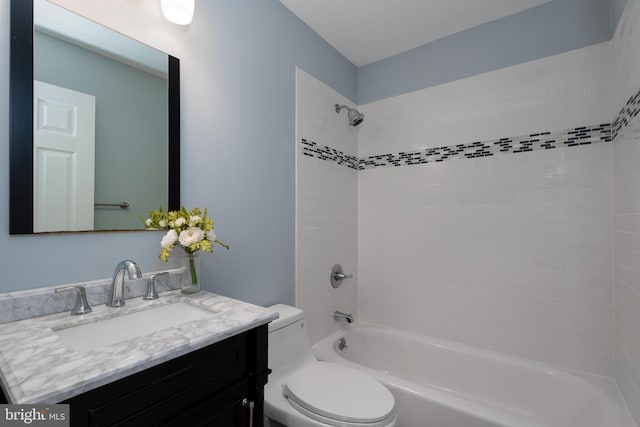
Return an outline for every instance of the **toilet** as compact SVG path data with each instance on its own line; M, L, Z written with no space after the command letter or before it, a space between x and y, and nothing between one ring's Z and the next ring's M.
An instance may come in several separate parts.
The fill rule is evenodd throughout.
M313 354L305 327L305 320L303 311L294 307L278 304L268 308L279 313L279 318L269 324L268 347L269 365L272 371L265 389L265 426L278 427L283 425L289 427L325 427L329 426L350 427L394 427L396 423L395 401L392 394L381 384L374 379L359 371L342 365L318 361Z

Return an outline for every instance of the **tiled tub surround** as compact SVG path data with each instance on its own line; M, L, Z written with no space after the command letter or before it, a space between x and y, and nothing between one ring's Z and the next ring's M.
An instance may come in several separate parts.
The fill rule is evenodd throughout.
M615 336L615 377L621 391L636 421L640 423L640 211L640 127L640 117L636 117L619 134L613 148L614 169L613 182L614 196L613 200L614 210L614 266Z
M88 301L91 306L106 304L110 293L112 279L102 279L93 281L73 283L29 290L4 293L0 294L0 324L10 322L62 312L69 312L73 306L76 296L74 292L55 293L56 287L69 286L85 286ZM156 278L156 288L159 293L171 290L180 289L182 281L186 280L187 271L183 268L162 271L169 273L168 277L164 275ZM125 298L131 298L143 296L151 276L160 272L143 273L143 278L135 280L125 280Z
M356 154L358 129L348 126L345 111L338 115L333 108L335 103L350 105L350 101L302 70L296 69L296 96L297 136L308 138L305 144L296 146L296 306L304 310L311 342L315 343L343 327L343 322L336 322L333 318L333 312L337 310L357 316L357 187L358 174ZM329 285L329 273L333 264L341 264L345 272L354 274L353 278L344 281L337 290ZM305 154L308 150L333 161L320 161ZM316 145L310 141L331 141L332 149Z
M338 187L331 171L340 170L357 175L357 290L359 319L574 369L611 376L613 363L612 338L613 303L611 293L611 144L606 142L611 138L611 53L609 42L360 106L367 119L357 128L358 150L342 146L329 134L298 131L298 161L328 173L315 175L314 188L326 177L325 187ZM357 170L335 161L345 155L363 159L391 152L399 168L387 164ZM337 247L330 234L309 234L306 246ZM419 152L430 163L414 165L410 155L400 159L399 155ZM316 192L301 181L302 194ZM317 214L317 221L328 221L324 211ZM316 143L305 148L300 139ZM325 114L329 116L328 102L323 100ZM307 270L315 268L310 260Z
M0 378L4 390L11 403L55 403L71 397L222 340L229 337L267 323L277 318L277 313L254 305L207 292L186 296L177 291L164 292L159 300L145 301L140 298L128 299L126 306L118 308L102 306L93 307L94 312L83 316L71 316L67 313L60 313L0 325ZM98 348L85 353L76 353L63 342L53 331L110 318L154 307L180 302L180 300L218 313L204 319L188 322L147 335Z
M636 94L635 98L631 103L627 102L628 94L640 86L640 0L630 0L625 10L612 42L614 111L621 109L628 112L617 121L622 127L613 146L613 264L615 315L615 379L636 421L640 426L640 162L640 95Z
M360 165L360 160L358 160L356 156L346 154L339 150L326 146L318 144L315 142L302 138L301 140L302 148L302 154L309 157L317 158L321 160L332 161L339 165L348 167L355 170L359 170L363 168Z
M634 418L640 424L640 278L640 209L640 149L638 109L640 81L640 0L630 0L613 41L358 107L367 117L358 130L358 156L362 160L379 154L425 152L425 147L445 146L455 150L457 144L478 141L495 141L510 135L528 135L542 129L564 129L609 122L611 144L562 145L552 149L541 148L523 155L496 155L456 162L443 161L402 167L376 167L358 170L358 312L360 319L609 377L614 376ZM313 141L308 152L300 142L298 157L313 163L354 171L335 161L356 151L342 149L332 138L310 133L298 133L298 140Z
M359 171L359 290L359 314L361 320L578 370L612 376L612 343L610 163L611 143L537 151L518 155L507 155L402 167L381 167Z

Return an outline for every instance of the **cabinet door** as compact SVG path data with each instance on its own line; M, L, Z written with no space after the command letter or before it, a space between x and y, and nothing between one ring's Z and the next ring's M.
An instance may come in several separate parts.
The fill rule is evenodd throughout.
M247 385L243 385L230 388L219 394L203 402L162 425L169 427L182 427L186 426L193 427L207 426L224 427L249 427L249 408L243 404L248 394ZM262 419L260 424L256 424L254 418L254 426L262 425Z

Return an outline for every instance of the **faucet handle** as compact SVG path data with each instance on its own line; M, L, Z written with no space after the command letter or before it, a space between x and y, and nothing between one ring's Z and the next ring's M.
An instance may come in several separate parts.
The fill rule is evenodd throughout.
M143 295L143 300L154 300L160 298L155 287L155 281L157 277L162 276L168 276L170 272L162 272L164 273L159 273L151 275L147 283L147 287L144 297Z
M68 286L56 288L54 292L57 293L68 291L76 291L76 299L73 307L71 311L71 315L78 315L87 314L93 311L89 304L87 300L86 291L84 287L79 285L77 286Z
M341 264L336 264L331 268L330 278L330 282L333 288L339 288L343 280L348 278L352 278L354 276L351 274L344 274Z

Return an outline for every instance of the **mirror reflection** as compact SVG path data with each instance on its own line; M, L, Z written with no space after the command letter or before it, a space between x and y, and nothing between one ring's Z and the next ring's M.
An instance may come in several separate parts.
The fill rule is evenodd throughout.
M150 210L168 206L168 91L168 55L46 1L34 0L34 65L33 192L33 232L144 229L139 217L145 217Z

